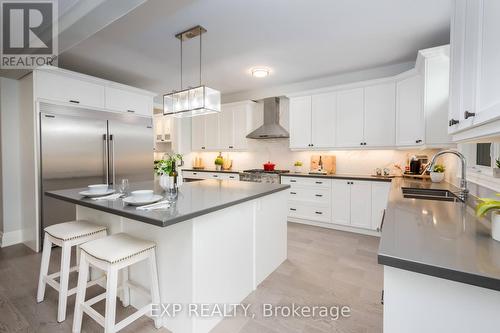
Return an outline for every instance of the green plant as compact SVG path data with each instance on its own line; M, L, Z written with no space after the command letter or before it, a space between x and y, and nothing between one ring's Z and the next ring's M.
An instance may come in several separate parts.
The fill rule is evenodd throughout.
M223 158L221 157L217 157L214 162L215 165L220 165L222 166L224 162Z
M476 215L479 216L483 216L488 213L488 212L493 210L498 211L500 210L500 201L488 198L480 198L478 200L479 202L476 206ZM500 193L495 195L500 196Z
M169 175L172 170L175 163L184 161L183 160L183 156L180 154L167 154L168 158L167 159L157 160L154 161L154 170L157 175Z
M433 169L433 172L442 173L445 171L445 166L441 164L436 164Z
M497 158L496 161L496 167L499 168L500 168L500 158Z
M299 167L303 166L303 163L300 161L296 161L294 164L295 167Z

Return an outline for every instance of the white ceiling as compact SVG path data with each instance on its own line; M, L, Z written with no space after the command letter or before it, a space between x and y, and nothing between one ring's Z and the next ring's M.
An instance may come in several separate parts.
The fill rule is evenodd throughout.
M365 69L415 60L417 50L449 43L449 23L452 0L213 0L150 0L143 4L61 55L58 62L61 67L128 84L161 93L180 88L179 77L179 42L173 35L197 24L204 26L209 32L203 36L203 82L225 94L259 89ZM196 85L198 72L198 41L189 41L184 44L185 85ZM269 66L272 70L271 76L265 79L255 79L249 75L248 70L255 65Z

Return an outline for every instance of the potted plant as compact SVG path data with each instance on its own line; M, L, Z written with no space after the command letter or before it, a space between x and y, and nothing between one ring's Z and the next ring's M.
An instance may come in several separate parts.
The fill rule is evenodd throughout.
M295 173L300 173L302 172L302 168L303 164L301 161L296 161L294 164L294 169Z
M220 171L224 163L224 160L220 152L219 154L216 158L214 162L215 166L217 171Z
M491 221L492 225L491 230L492 238L500 242L500 201L492 199L486 198L478 198L479 202L476 207L476 212L477 216L483 216L490 211L492 211ZM500 193L495 195L500 196Z
M500 158L497 158L496 161L496 168L493 169L493 176L496 178L500 178Z
M176 168L177 162L182 162L183 158L182 154L171 154L173 155L168 154L168 159L156 160L154 162L154 168L156 175L160 176L159 183L163 190L170 188L170 183L173 182L175 183L177 174Z
M434 182L439 182L443 181L444 178L445 166L441 164L436 164L433 169L434 170L430 172L431 181Z

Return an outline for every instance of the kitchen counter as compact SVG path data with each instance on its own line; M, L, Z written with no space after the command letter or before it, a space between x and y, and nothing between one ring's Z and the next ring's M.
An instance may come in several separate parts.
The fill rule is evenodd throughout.
M155 242L161 304L239 304L270 274L287 258L287 185L244 182L211 179L200 182L184 183L181 188L176 204L164 210L143 211L123 204L122 200L110 201L99 201L82 198L78 193L83 189L77 189L46 192L46 195L76 204L76 218L106 226L108 234L125 233ZM162 316L162 325L172 332L189 332L208 333L222 320L221 316L206 317L189 315L185 306L183 311L174 316ZM141 264L130 266L129 271L135 282L148 290L150 278L148 270ZM139 293L133 293L129 303L138 310L150 300ZM131 183L131 190L142 189L155 189L156 194L162 191L154 182ZM92 270L94 275L100 273Z
M458 188L448 183L436 183L400 178L395 178L392 182L388 206L385 212L378 255L378 262L384 265L441 278L500 291L500 243L491 238L489 221L475 217L473 206L475 201L474 197L470 195L467 203L403 198L401 187L413 187L429 189L440 189L458 192Z
M149 211L139 210L132 206L125 205L120 198L114 201L86 199L77 193L87 189L85 188L71 189L45 192L47 196L113 214L157 226L164 227L212 212L284 190L290 187L289 185L271 184L262 184L247 182L237 182L213 180L205 180L207 181L186 183L181 187L176 204L167 210L153 210ZM141 189L154 189L156 193L161 193L158 183L151 182L132 183L130 191Z
M331 174L323 175L319 174L299 173L285 173L280 176L293 177L304 177L315 178L338 179L345 179L362 180L373 181L392 182L390 181L395 178L393 177L376 176L370 175L364 175L342 174Z

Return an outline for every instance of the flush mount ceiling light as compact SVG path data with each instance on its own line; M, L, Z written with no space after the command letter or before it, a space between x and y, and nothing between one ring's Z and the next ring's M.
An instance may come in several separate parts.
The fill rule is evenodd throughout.
M220 92L216 90L203 85L201 77L202 69L202 34L208 31L200 25L197 26L175 35L180 41L180 57L181 61L180 66L180 91L174 91L163 96L164 115L170 115L179 118L190 117L207 114L220 112L221 108L220 99ZM199 36L199 86L183 89L182 57L183 55L182 50L183 42Z
M270 72L271 71L267 68L261 67L255 67L257 68L252 68L251 71L252 76L258 78L263 78L269 76Z

